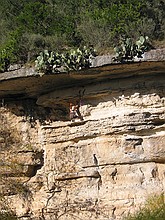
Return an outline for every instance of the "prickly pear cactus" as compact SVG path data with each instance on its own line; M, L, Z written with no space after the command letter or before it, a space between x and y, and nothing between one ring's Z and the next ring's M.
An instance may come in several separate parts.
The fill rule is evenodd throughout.
M36 64L36 69L40 72L44 74L53 73L64 71L79 70L85 68L87 68L91 66L91 62L93 57L96 56L96 52L93 47L87 48L85 45L82 49L78 48L79 49L73 50L73 49L68 52L64 54L60 54L52 51L50 52L47 50L44 51L40 53L35 62Z
M147 51L151 48L151 44L150 44L148 36L140 36L139 40L137 40L135 44L136 44L137 57L141 58L143 53Z
M133 61L133 59L137 56L139 58L141 58L143 53L151 49L152 47L149 41L149 40L148 36L140 36L138 40L134 43L131 38L127 38L122 41L121 45L118 46L114 48L115 54L116 54L114 58L113 59L114 61L123 62Z

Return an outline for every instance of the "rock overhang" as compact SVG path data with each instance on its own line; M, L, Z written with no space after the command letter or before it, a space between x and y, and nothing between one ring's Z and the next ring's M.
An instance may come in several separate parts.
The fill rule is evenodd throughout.
M100 82L109 80L118 79L137 76L151 74L149 75L164 74L165 72L165 61L153 62L141 62L125 64L112 64L99 67L95 67L85 70L77 71L68 73L52 74L44 75L41 77L39 73L35 72L33 68L17 70L14 73L10 72L4 73L0 75L0 97L3 98L14 97L14 98L18 97L27 98L37 98L41 95L55 90L59 90L65 88L72 88L80 86L81 87L86 85Z
M55 98L57 102L62 100L69 101L72 95L68 93L70 95L65 94L65 98L62 94L64 90L68 91L72 91L73 95L72 99L77 97L77 93L85 87L89 88L92 86L97 87L98 93L100 88L100 84L106 83L112 84L116 80L120 81L123 79L129 79L133 82L137 77L143 77L145 82L147 76L154 77L159 77L157 76L165 74L165 49L160 50L154 50L150 52L145 54L144 58L140 61L122 64L116 63L111 63L111 58L96 57L91 68L78 71L74 71L67 73L65 72L57 74L44 74L42 77L33 67L27 68L23 68L13 71L2 73L0 75L0 99L13 100L26 99L31 98L37 100L37 104L40 105L49 106L51 103L44 103L41 101L45 95L48 97L53 93L56 92Z

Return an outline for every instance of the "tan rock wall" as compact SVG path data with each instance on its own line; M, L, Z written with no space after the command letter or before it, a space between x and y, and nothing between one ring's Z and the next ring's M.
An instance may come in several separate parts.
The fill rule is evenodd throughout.
M68 115L68 104L71 98L75 98L80 88L68 88L61 91L58 90L39 97L37 103L44 106L53 107L47 111L42 107L35 104L29 104L31 110L27 109L25 103L7 103L6 107L8 110L5 114L10 126L14 128L16 133L19 134L19 148L13 145L15 150L13 155L25 169L35 168L35 172L25 172L21 183L28 188L27 196L20 196L16 193L8 196L11 206L22 219L70 220L78 219L91 220L111 220L116 219L120 220L127 214L134 211L145 202L148 197L154 194L165 193L165 95L164 78L161 74L157 77L151 74L150 76L145 76L129 78L108 80L84 86L85 92L81 109L81 113L84 119L83 121L70 122ZM27 146L33 147L27 151Z
M30 128L31 124L17 122L18 129L20 129L24 144L29 138L27 130L34 134L30 138L37 143L36 136L34 130L39 129L43 136L38 138L38 141L42 141L41 145L44 150L44 164L34 177L31 178L27 184L32 193L31 204L28 204L31 216L38 218L43 215L47 219L78 219L80 216L85 219L115 219L113 218L121 219L126 213L131 212L145 201L151 194L164 192L165 188L164 176L165 168L164 164L165 158L165 134L164 125L165 115L164 98L160 98L157 94L139 95L141 94L134 94L130 97L122 97L122 100L118 99L115 104L110 101L102 102L97 105L83 106L82 111L84 115L84 121L80 123L62 122L59 121L48 124L42 124L37 128ZM32 158L26 153L25 157L21 156L19 162L32 163ZM19 207L18 214L22 215L22 211L26 210ZM84 113L88 110L87 117Z
M165 168L164 164L165 158L165 127L164 123L165 117L165 111L164 98L156 94L141 95L140 93L135 93L128 97L119 97L115 102L109 101L103 101L93 106L82 106L82 112L84 112L84 123L72 124L69 122L57 122L50 125L42 126L45 137L46 150L44 171L48 176L47 188L55 193L46 205L43 212L48 212L57 213L57 217L61 215L60 219L76 219L82 215L84 219L121 219L126 213L131 212L144 203L146 199L154 193L157 194L164 192L164 174ZM51 219L56 219L53 213ZM48 219L49 214L45 213Z

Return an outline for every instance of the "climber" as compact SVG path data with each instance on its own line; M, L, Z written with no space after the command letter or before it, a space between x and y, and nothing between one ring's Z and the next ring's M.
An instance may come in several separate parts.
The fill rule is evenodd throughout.
M82 122L83 118L80 112L80 111L79 107L80 109L80 105L78 101L77 101L75 106L73 103L70 103L70 120L73 121L77 118L81 120Z
M75 105L72 103L70 103L70 120L73 121L77 118L81 120L82 122L83 120L83 118L80 112L80 108L82 104L82 99L84 95L85 89L83 91L79 90L79 99L77 100Z
M73 103L70 103L70 120L72 121L76 118L76 114L75 107Z
M76 104L75 109L77 117L81 120L83 120L83 118L80 112L80 101L77 101Z

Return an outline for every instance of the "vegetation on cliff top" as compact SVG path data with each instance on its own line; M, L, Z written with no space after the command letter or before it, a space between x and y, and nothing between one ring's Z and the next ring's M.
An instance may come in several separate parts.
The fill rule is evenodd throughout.
M52 51L45 50L42 52L40 54L35 61L36 65L35 64L36 69L40 72L40 75L54 73L59 73L64 71L68 72L73 70L77 71L85 68L89 68L92 64L92 59L96 56L96 52L94 48L93 47L87 48L85 45L83 48L79 48L75 50L70 50L69 52L60 54L60 53ZM116 46L114 49L116 53L114 57L113 56L113 61L121 62L122 63L126 62L133 61L135 57L141 58L144 53L152 48L152 44L151 46L148 36L140 36L138 40L134 43L131 38L127 38L122 41L120 45Z
M79 48L76 50L70 50L69 52L65 53L61 53L45 50L42 52L40 54L35 61L37 70L38 70L44 74L47 73L57 73L61 71L66 71L68 72L72 70L79 70L85 68L89 68L91 65L91 61L92 59L95 55L95 51L93 47L88 48L84 46L83 48Z
M45 49L52 51L62 52L72 48L77 48L86 45L92 45L100 53L105 53L116 45L124 37L129 37L134 40L141 35L147 36L152 40L165 40L165 2L161 0L97 0L93 1L89 0L26 0L7 0L1 2L0 13L0 29L4 31L0 31L0 59L9 59L11 63L16 62L26 63L28 61L35 60L38 54ZM8 64L7 62L6 62L6 69Z

